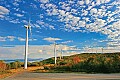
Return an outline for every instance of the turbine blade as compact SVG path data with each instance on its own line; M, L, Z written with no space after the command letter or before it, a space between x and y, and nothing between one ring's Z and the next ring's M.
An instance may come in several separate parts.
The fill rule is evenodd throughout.
M31 37L32 35L32 31L31 26L29 26L30 32Z
M28 25L30 26L30 19L29 17Z
M30 35L32 40L32 30L30 25L31 23L30 19L29 17L29 21L28 25L30 30Z

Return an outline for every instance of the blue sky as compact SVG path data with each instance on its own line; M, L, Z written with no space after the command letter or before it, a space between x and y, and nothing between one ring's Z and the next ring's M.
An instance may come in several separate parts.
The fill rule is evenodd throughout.
M53 45L52 45L54 41L59 44L57 47L59 56L59 49L63 49L65 55L79 54L81 52L88 52L86 51L93 52L101 52L101 48L108 50L104 52L111 52L109 49L116 49L112 52L117 52L119 51L116 51L120 46L120 0L0 0L0 59L2 59L23 58L24 54L25 36L26 29L25 31L24 25L28 25L28 21L30 18L30 24L32 28L32 35L29 34L29 57L32 58L46 58L54 56L53 51Z

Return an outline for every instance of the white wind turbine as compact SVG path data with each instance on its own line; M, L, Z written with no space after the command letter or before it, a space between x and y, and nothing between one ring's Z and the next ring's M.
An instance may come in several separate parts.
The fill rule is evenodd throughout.
M25 51L24 64L24 69L27 69L27 61L28 49L28 39L29 41L28 36L28 31L29 29L32 36L31 30L30 21L29 19L28 25L24 25L24 26L26 29L26 40Z
M54 42L54 53L55 61L55 66L56 64L57 58L56 55L57 57L56 52L56 42Z

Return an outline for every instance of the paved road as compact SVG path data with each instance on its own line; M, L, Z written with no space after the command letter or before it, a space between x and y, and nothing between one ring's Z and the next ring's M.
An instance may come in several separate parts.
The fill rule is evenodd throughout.
M85 74L71 73L37 73L29 72L26 72L22 73L8 77L2 80L120 80L120 74Z

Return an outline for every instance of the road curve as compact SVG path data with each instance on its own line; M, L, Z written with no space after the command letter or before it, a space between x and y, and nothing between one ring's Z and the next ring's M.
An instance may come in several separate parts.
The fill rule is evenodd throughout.
M40 73L28 72L25 72L15 75L2 79L3 80L120 80L120 74L86 74L72 73Z

